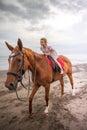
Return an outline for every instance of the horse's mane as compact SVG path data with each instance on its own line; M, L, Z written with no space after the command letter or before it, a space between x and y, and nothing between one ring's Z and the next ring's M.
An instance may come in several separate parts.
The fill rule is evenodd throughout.
M32 52L34 52L29 48L23 47L25 51L26 50Z
M27 51L33 55L34 55L37 60L42 60L43 58L47 58L43 55L45 54L41 54L36 52L29 48L23 47L25 51Z

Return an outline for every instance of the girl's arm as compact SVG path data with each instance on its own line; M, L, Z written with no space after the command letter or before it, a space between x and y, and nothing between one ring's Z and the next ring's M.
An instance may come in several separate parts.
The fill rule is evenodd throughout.
M44 53L47 55L52 55L50 54L54 53L54 49L51 48L48 53Z

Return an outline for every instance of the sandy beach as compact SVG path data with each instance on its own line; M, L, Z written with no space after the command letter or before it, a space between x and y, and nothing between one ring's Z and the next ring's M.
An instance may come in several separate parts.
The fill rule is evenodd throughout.
M16 95L15 93L10 91L6 88L5 89L4 83L6 76L6 71L0 71L0 130L87 130L87 64L81 64L77 65L74 65L73 68L73 74L75 85L74 83L75 91L75 96L72 96L72 91L69 80L68 79L66 75L64 78L65 84L64 91L65 93L62 99L60 97L60 85L58 81L51 84L50 96L49 107L49 113L47 117L44 113L45 108L44 91L44 87L43 89L42 85L36 94L33 101L33 112L34 112L33 116L29 118L28 115L28 105L27 90L21 87L18 90L18 95L26 101L24 102L20 102L22 101L17 100ZM26 86L27 88L28 82L28 78L27 74L25 80L24 78L24 83Z

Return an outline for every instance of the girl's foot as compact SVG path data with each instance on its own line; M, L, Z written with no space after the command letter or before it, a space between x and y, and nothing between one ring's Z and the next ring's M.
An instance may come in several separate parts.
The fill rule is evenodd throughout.
M63 74L63 70L61 70L61 74Z

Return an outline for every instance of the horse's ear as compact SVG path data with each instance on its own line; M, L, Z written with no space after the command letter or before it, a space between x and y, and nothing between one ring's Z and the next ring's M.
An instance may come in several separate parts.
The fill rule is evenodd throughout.
M22 51L23 45L21 39L18 39L17 45L18 45L20 51Z
M14 47L10 45L10 44L5 41L6 46L7 46L10 51L13 51Z

